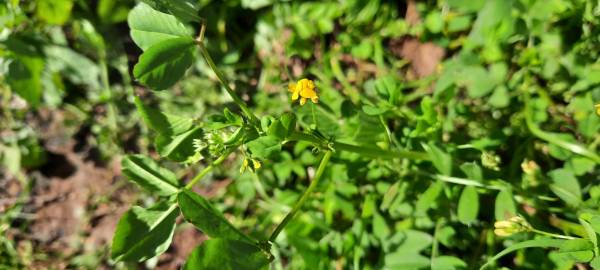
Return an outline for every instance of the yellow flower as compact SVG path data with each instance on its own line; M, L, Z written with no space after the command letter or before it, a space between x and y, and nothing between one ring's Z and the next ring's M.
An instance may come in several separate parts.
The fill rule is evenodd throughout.
M256 170L260 168L261 168L262 165L261 164L258 160L252 159L253 169Z
M300 105L304 105L309 98L313 103L318 103L319 98L316 91L314 82L311 80L305 78L298 81L297 83L291 82L288 85L288 91L292 93L292 100L294 101L300 99Z

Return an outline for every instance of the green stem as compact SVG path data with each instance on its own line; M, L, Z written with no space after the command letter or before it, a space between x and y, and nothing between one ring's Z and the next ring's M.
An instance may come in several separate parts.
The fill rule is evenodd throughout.
M343 143L333 141L330 146L331 146L336 150L352 152L360 154L366 157L377 158L391 159L396 158L404 158L420 160L428 160L429 158L428 154L421 152L402 150L392 151L369 147L360 146ZM298 132L293 132L288 139L290 141L307 141L316 144L325 148L329 147L327 143L309 134Z
M257 117L253 114L247 106L245 102L233 91L229 85L228 81L227 81L222 73L215 64L204 44L200 41L198 39L196 43L199 47L202 55L205 60L209 66L213 71L230 96L233 100L250 120L250 121L258 126L260 122Z
M569 240L576 239L576 237L574 237L563 235L552 233L547 232L543 231L533 228L530 230L535 233L547 236L561 239L565 239Z
M529 93L525 90L525 116L526 124L531 133L535 136L543 140L556 145L562 148L585 157L599 164L600 164L600 156L592 151L581 145L576 143L569 142L557 136L557 134L552 133L544 131L534 122L532 109L530 103L530 98Z
M332 154L332 151L327 150L321 161L313 179L309 186L292 209L290 213L288 213L280 224L279 224L271 235L269 239L271 242L275 241L279 234L283 229L293 218L301 208L309 196L319 183L321 179L326 166L327 165Z
M207 174L215 167L221 164L227 157L232 152L234 151L230 150L221 156L206 167L191 180L185 187L185 189L190 189Z

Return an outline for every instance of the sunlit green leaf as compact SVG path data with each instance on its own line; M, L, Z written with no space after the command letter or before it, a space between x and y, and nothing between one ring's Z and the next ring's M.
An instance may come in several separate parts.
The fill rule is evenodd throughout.
M155 43L144 52L140 57L138 62L135 66L133 72L134 76L143 84L155 90L164 90L174 85L185 73L195 60L194 52L195 41L190 37L183 37L179 38L169 39Z
M131 36L134 41L142 50L146 50L156 43L174 38L187 37L191 37L191 34L183 23L181 23L176 17L155 10L146 4L140 3L129 13L128 20L128 24L131 30L130 31Z

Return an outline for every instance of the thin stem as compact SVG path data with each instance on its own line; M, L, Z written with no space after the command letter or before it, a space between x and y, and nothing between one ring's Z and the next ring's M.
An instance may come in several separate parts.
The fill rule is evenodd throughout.
M197 40L198 43L202 43L204 39L204 36L206 28L206 22L204 18L202 18L201 21L201 27L200 32L196 40Z
M185 189L190 189L207 174L215 167L221 164L229 155L232 151L232 150L227 152L217 159L215 160L194 177L185 187Z
M325 153L321 161L313 179L309 186L296 203L290 212L286 215L282 222L279 224L271 235L269 239L271 242L275 241L279 234L283 229L293 218L301 208L309 196L319 183L321 179L323 173L327 165L332 154L332 151L327 150Z
M571 142L564 140L555 133L547 132L543 130L534 122L533 117L533 113L530 102L530 96L526 89L524 90L525 112L525 116L526 124L531 133L535 136L543 140L556 145L562 148L585 157L599 164L600 164L600 156L594 152L579 144Z
M576 237L574 237L563 235L552 233L547 232L543 231L533 228L531 230L532 232L547 236L556 238L565 239L569 240L576 239Z
M202 56L213 71L230 96L233 100L250 120L252 122L258 126L260 122L257 117L253 114L247 106L245 102L238 96L230 86L228 82L222 73L215 64L209 53L204 45L201 41L197 40L196 44L199 46Z
M419 152L406 150L400 150L392 151L369 147L360 146L354 145L338 142L332 142L331 145L327 145L327 143L309 134L298 132L293 132L288 139L290 141L307 141L321 146L325 148L332 146L336 150L352 152L360 154L366 157L377 158L391 159L396 158L405 158L419 160L428 160L429 158L428 154L423 152Z

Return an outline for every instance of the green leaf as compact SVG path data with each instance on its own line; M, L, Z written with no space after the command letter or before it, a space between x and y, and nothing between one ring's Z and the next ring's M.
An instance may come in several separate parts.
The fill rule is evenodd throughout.
M280 116L280 118L271 122L268 128L267 134L274 137L278 138L282 140L286 139L291 133L295 131L296 119L295 115L292 113L285 113ZM265 119L267 118L262 118Z
M581 215L580 214L579 221L580 223L583 227L587 235L587 237L592 243L595 248L594 250L597 253L598 250L596 248L598 246L598 242L597 235L594 229L590 223L587 220L591 215L585 213Z
M42 20L50 24L61 25L67 22L70 16L73 5L73 0L37 0L36 3L36 15Z
M186 161L188 157L194 155L195 151L194 152L193 141L194 139L201 138L203 132L199 126L179 135L171 136L161 134L155 138L155 145L158 152L161 156L178 162L182 162Z
M390 187L387 190L383 197L380 207L381 210L387 210L397 196L398 195L400 186L400 182L396 182Z
M589 220L591 226L596 233L600 234L600 215L593 215Z
M512 252L520 249L536 247L545 248L554 247L552 248L557 248L561 247L565 240L553 239L537 239L535 240L529 240L513 244L509 247L503 250L487 261L484 265L480 267L480 270L484 269L490 265L491 263L508 254Z
M188 131L192 128L193 124L193 119L165 113L162 112L144 105L139 97L135 96L134 101L138 111L141 115L143 120L148 127L162 134L167 135L177 135Z
M143 0L141 1L149 5L156 10L167 13L171 13L181 20L187 22L194 21L198 22L201 18L197 15L200 8L199 1L195 0L179 0L175 1L169 0Z
M178 20L175 16L163 13L156 10L144 3L140 3L129 13L128 20L128 24L130 28L130 33L133 40L142 50L146 50L156 43L170 39L181 37L191 37L191 34L183 23Z
M177 199L183 215L187 221L193 224L201 230L207 235L213 238L221 238L244 241L249 243L253 243L253 240L233 226L230 222L226 220L222 214L203 197L189 190L185 190L178 194Z
M39 105L42 94L42 85L41 78L44 67L44 62L42 58L37 57L21 56L11 62L8 67L8 73L6 79L12 90L17 94L28 102L32 107L36 107Z
M194 39L187 37L182 37L161 41L156 43L149 48L140 56L139 61L135 66L133 72L134 76L144 85L156 90L164 90L174 85L185 73L187 69L191 66L194 61L195 57L194 49L195 43Z
M271 136L279 139L282 140L287 136L287 132L281 123L280 120L273 120L268 127L267 134L269 136Z
M370 116L377 116L385 113L390 110L390 107L382 104L378 105L380 106L367 105L363 105L362 110L364 113Z
M401 270L405 270L426 269L425 267L430 266L430 259L424 256L419 254L409 253L391 253L385 255L385 265L387 269Z
M425 21L425 26L433 33L439 33L443 30L444 24L443 17L440 11L432 11L426 16Z
M496 85L496 83L494 79L484 67L480 66L466 66L461 70L461 74L459 75L461 79L460 83L467 88L468 95L472 98L480 98L488 94L493 90Z
M425 257L419 253L431 245L432 241L432 237L428 234L419 231L409 230L398 232L395 235L402 236L400 244L397 249L392 252L386 254L384 258L385 266L390 269L404 269L408 270L421 269L425 267L429 267L431 262L430 262L429 258Z
M290 135L291 133L295 131L296 127L296 115L293 113L289 112L281 115L280 119L279 119L281 124L286 132L286 137Z
M188 258L183 268L185 270L207 269L222 270L250 270L263 269L269 264L270 260L267 254L256 246L246 242L232 239L214 238L206 241L194 249Z
M111 258L116 261L128 261L137 262L146 260L154 257L166 251L172 240L176 224L175 221L179 214L176 204L171 204L167 202L161 202L147 209L136 206L133 207L122 216L117 226L113 239L111 251Z
M458 207L458 220L464 224L469 224L477 220L477 217L479 209L479 197L476 188L472 186L466 186L463 190L459 200Z
M434 206L435 203L443 188L443 184L441 181L437 181L432 183L429 187L418 199L415 206L415 216L426 216L426 211Z
M103 23L118 23L122 22L126 20L130 11L128 3L123 1L117 0L100 0L97 6L96 11L99 17Z
M450 8L460 10L458 11L467 12L475 12L481 9L484 5L486 1L487 0L450 0L446 2Z
M516 215L516 208L515 204L513 200L513 196L511 190L505 189L499 192L496 198L495 203L495 216L496 220L501 221Z
M263 159L267 159L272 155L276 153L281 151L281 145L280 141L277 137L271 136L265 136L257 138L257 139L247 143L248 148L252 154L252 156L258 158Z
M377 236L381 241L385 241L390 235L391 231L384 218L379 214L375 212L373 215L372 223L373 231L373 235ZM364 210L363 213L363 218L365 217L364 214Z
M577 262L589 262L594 256L594 251L593 253L594 245L589 240L583 239L572 239L568 240L561 244L559 251L559 254L570 260Z
M377 197L372 194L367 194L364 198L362 209L362 210L361 218L367 218L373 216L374 213L377 214L375 210L376 209L375 202L376 198Z
M432 163L439 172L447 176L451 176L452 170L452 159L450 155L439 148L433 144L423 144L422 146L429 155Z
M577 176L581 176L592 171L595 168L596 164L591 160L583 157L579 157L575 156L568 159L565 165L565 168L571 171Z
M465 269L467 268L467 264L462 260L456 257L450 256L439 256L441 257L436 257L432 259L431 265L431 269L434 270L450 270Z
M502 85L501 85L497 87L496 87L493 93L490 97L489 99L489 103L496 108L502 108L507 107L510 103L510 96L506 87Z
M465 163L467 162L464 163L460 165L460 169L466 174L468 178L481 181L482 179L483 181L483 175L481 167L476 163L474 162Z
M599 270L600 268L600 257L596 257L590 262L590 266L595 270Z
M51 45L46 45L44 48L44 53L47 57L47 65L49 70L59 72L72 83L84 85L87 89L92 91L97 90L101 90L102 86L100 76L101 78L101 70L97 64L87 57L65 46Z
M551 178L552 178L553 182L550 186L550 188L555 194L569 205L576 207L582 202L582 196L580 187L579 183L574 175L570 170L564 169L557 169L548 173Z
M174 173L167 169L163 168L152 159L143 155L128 155L123 158L121 164L123 174L143 188L162 196L169 196L178 192L180 186Z

